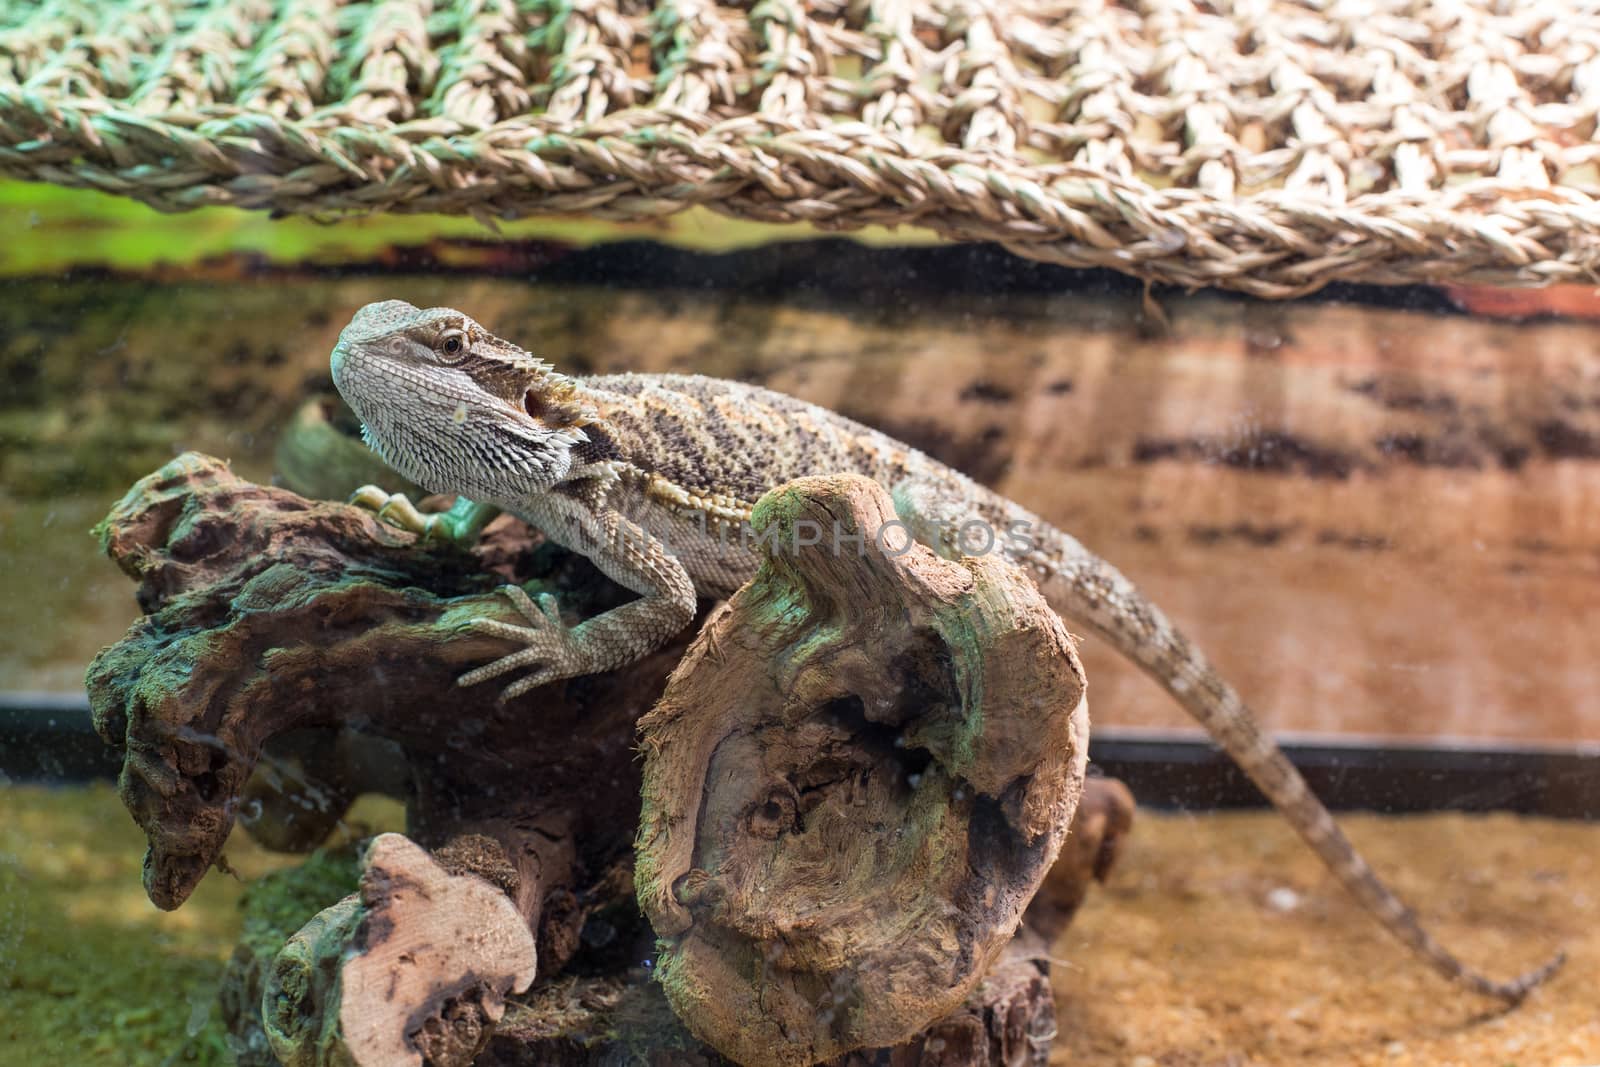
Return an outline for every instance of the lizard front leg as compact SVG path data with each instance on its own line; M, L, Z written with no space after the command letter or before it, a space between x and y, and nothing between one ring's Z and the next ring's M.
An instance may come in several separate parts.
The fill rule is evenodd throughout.
M369 484L358 488L349 499L349 503L375 513L379 519L391 525L417 534L425 539L443 540L463 548L471 546L488 523L501 512L495 505L476 502L460 495L446 512L422 513L404 493L390 494L378 486Z
M554 596L542 595L536 601L518 586L508 585L501 588L529 625L523 626L480 617L469 624L474 630L520 644L522 648L458 678L458 685L474 685L532 665L537 669L506 686L501 700L509 700L538 686L576 676L618 669L649 654L683 629L694 617L696 598L693 582L683 565L660 539L614 511L591 511L571 500L537 520L549 536L588 557L608 577L641 597L569 628L561 621Z

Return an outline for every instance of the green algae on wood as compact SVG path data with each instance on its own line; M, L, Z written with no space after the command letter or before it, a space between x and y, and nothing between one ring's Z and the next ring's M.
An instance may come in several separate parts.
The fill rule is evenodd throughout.
M241 903L242 928L220 990L219 999L231 1046L239 1067L278 1067L261 1024L261 1001L267 969L292 936L327 907L355 891L360 876L359 851L350 844L340 848L318 850L297 866L271 873L249 887Z

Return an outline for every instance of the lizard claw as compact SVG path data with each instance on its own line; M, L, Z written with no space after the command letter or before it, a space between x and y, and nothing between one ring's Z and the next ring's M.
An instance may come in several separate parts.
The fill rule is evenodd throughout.
M458 678L457 684L463 686L475 685L520 668L539 664L538 669L506 686L500 697L502 703L542 685L586 673L588 659L573 631L561 621L558 600L551 594L541 593L535 602L519 585L504 585L500 590L530 625L520 626L485 618L472 619L467 625L470 629L520 644L522 648L488 664L465 673Z
M389 525L418 535L425 538L432 532L436 524L437 516L424 514L402 493L390 494L378 486L369 484L361 487L351 494L348 503L374 513L379 520Z

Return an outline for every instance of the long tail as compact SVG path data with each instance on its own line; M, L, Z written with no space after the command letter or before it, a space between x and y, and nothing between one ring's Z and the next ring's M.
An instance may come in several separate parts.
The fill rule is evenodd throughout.
M1336 878L1397 938L1448 980L1513 1004L1556 972L1566 959L1562 952L1543 965L1509 981L1495 981L1469 967L1438 943L1422 926L1415 914L1377 877L1275 742L1261 731L1253 714L1192 643L1121 574L1067 534L1052 531L1060 542L1039 546L1032 562L1055 574L1040 586L1056 611L1093 631L1142 668L1192 714L1316 852Z

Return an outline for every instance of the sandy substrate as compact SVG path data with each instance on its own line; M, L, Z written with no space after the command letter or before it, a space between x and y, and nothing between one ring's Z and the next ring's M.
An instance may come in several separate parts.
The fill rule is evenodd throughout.
M1345 1067L1356 1065L1451 1067L1577 1067L1600 1063L1600 825L1500 816L1347 817L1342 820L1357 844L1449 948L1499 978L1535 965L1560 946L1570 956L1564 971L1515 1010L1455 989L1415 962L1351 901L1276 816L1266 813L1159 815L1142 812L1120 867L1055 946L1060 1031L1052 1064L1088 1067Z
M1565 972L1513 1012L1455 990L1414 964L1340 892L1276 817L1265 813L1191 816L1141 814L1120 867L1054 947L1060 1030L1052 1063L1066 1067L1401 1067L1583 1067L1600 1062L1600 871L1600 825L1497 816L1357 817L1346 821L1357 842L1453 948L1500 976L1532 964L1559 944L1571 955ZM213 1005L217 978L238 934L240 883L213 872L179 912L164 915L146 901L138 883L143 842L108 785L83 790L0 789L0 1064L123 1064L136 1067L174 1062L226 1063ZM237 833L226 854L247 879L287 862L253 848ZM372 828L394 826L396 806L363 801L351 822Z

